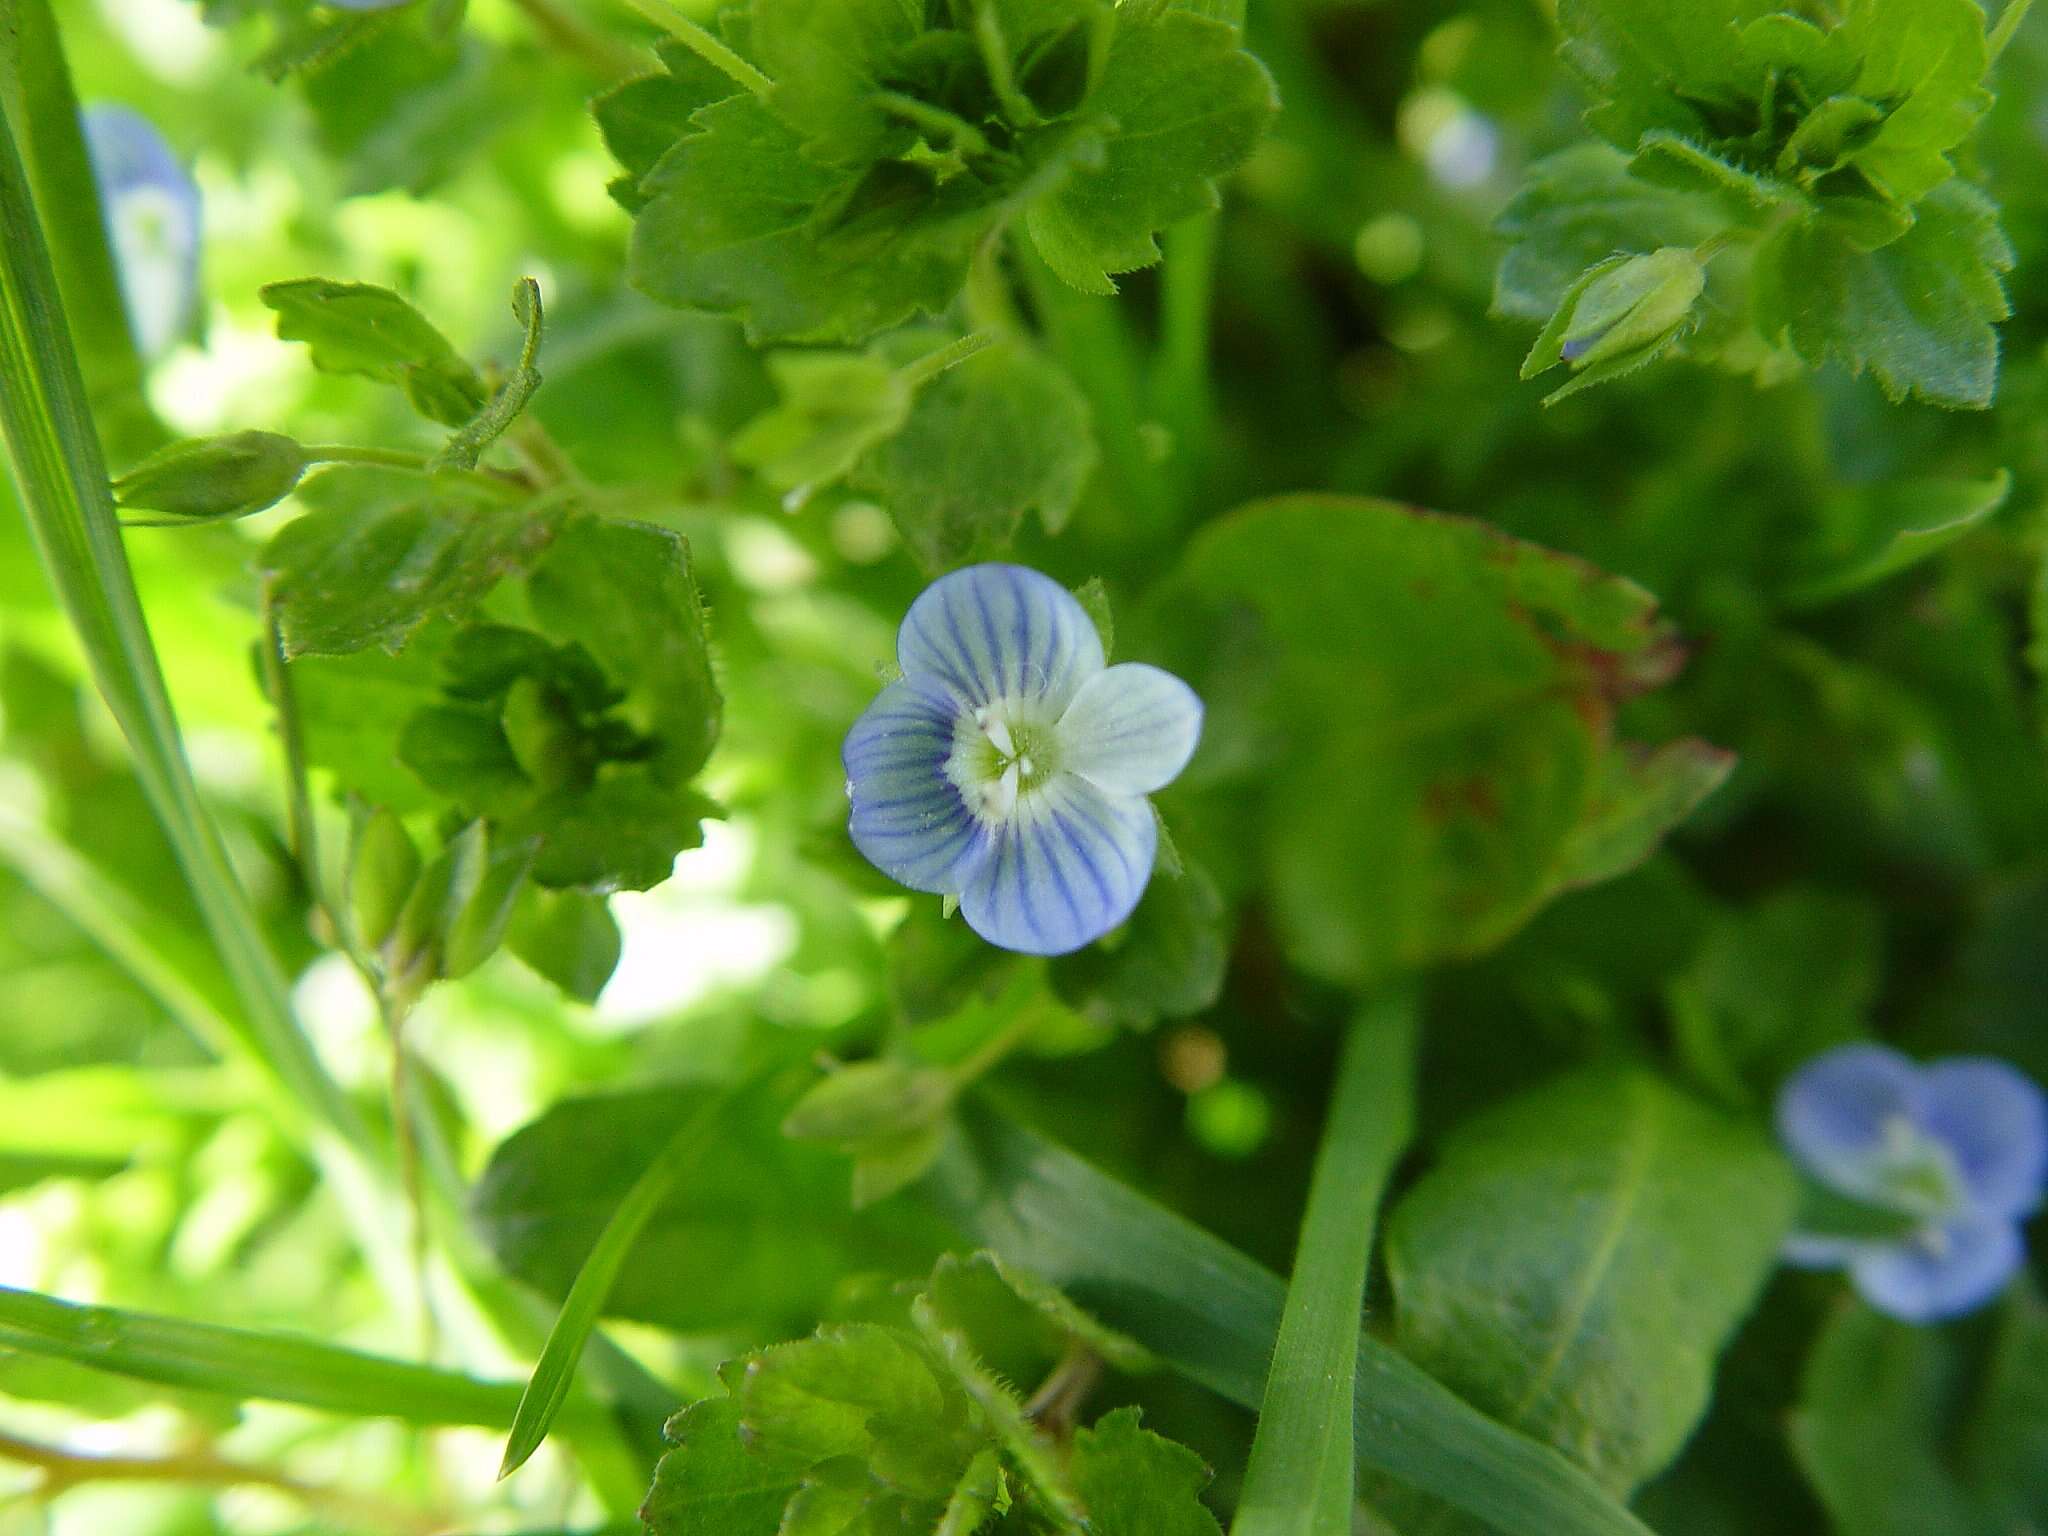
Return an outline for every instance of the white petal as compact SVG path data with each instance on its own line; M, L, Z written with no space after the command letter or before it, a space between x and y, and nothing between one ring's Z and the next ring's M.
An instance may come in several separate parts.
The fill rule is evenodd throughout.
M1149 804L1139 797L1110 795L1079 776L1062 773L1021 797L1014 818L991 831L990 852L969 872L961 892L961 910L971 928L994 944L1019 952L1044 955L1063 954L1086 945L1126 920L1142 895L1156 856L1157 829Z
M1047 714L1056 715L1088 679L1103 671L1105 661L1099 636L1085 610L1063 586L1038 572L1011 564L983 564L959 570L934 582L912 604L898 634L898 660L906 677L941 683L957 697L977 707L1003 697L1033 697L1048 700Z
M1164 787L1180 774L1197 746L1203 719L1203 703L1190 687L1174 675L1146 664L1124 663L1098 673L1082 686L1060 722L1061 765L1113 793L1146 794Z
M851 806L849 832L858 849L886 875L914 889L936 893L957 892L964 870L986 851L986 839L943 766L952 749L957 706L937 690L905 680L887 686L849 731L842 754Z

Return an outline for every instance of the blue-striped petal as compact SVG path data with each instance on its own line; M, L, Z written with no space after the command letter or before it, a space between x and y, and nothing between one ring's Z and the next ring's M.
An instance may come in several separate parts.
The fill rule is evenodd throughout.
M1142 895L1156 857L1157 831L1151 808L1141 797L1111 795L1079 776L1061 773L1020 797L1014 816L992 832L989 854L969 874L960 892L961 910L969 925L992 944L1023 953L1052 956L1079 949L1125 921Z
M1974 1210L1984 1215L2009 1218L2023 1215L2040 1206L2048 1179L2048 1099L2031 1079L2002 1061L1986 1058L1955 1058L1931 1064L1922 1071L1917 1088L1917 1118L1923 1130L1950 1150Z
M1105 668L1100 636L1080 603L1062 585L1035 571L1010 564L985 564L961 569L934 582L912 603L898 634L898 660L906 677L938 682L975 707L1005 696L1045 698L1052 716L1063 710L1083 684Z
M1899 1123L1912 1126L1917 1070L1912 1061L1895 1051L1877 1045L1859 1044L1836 1048L1805 1064L1782 1088L1777 1105L1777 1125L1784 1144L1798 1162L1837 1191L1885 1203L1889 1194L1887 1155Z
M1061 766L1086 777L1110 793L1145 794L1162 788L1179 775L1196 748L1203 721L1203 705L1192 689L1178 677L1142 662L1112 666L1084 682L1060 721Z
M879 870L912 889L936 893L957 893L965 872L985 850L985 837L943 767L952 748L958 705L938 690L908 679L889 684L855 723L844 742L843 758L851 807L850 834L856 846Z
M198 302L200 198L196 184L152 124L140 114L118 105L95 105L81 116L127 312L139 351L153 358L169 348L189 326Z
M2018 1225L2010 1220L1988 1218L1950 1224L1929 1237L1871 1249L1855 1259L1849 1272L1858 1292L1877 1310L1910 1323L1930 1323L1972 1311L1998 1296L2024 1260L2024 1248Z

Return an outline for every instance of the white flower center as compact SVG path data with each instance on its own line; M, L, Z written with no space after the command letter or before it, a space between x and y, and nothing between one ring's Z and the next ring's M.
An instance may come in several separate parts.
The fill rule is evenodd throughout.
M963 711L956 722L953 745L943 770L960 791L970 809L984 822L1001 823L1014 818L1020 802L1027 799L1058 771L1060 756L1056 720L1039 699L1006 696L971 711Z

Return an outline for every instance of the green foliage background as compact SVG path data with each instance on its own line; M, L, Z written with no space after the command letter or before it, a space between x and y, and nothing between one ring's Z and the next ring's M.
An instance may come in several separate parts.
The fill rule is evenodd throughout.
M2048 66L2048 23L1966 0L1869 0L1784 11L1749 0L1129 0L757 0L725 10L591 0L427 0L362 14L297 0L0 0L0 91L72 327L8 332L9 416L77 447L39 384L76 352L179 735L148 735L145 667L85 621L119 570L30 534L114 517L100 474L0 480L0 1532L520 1531L1217 1533L1368 1531L1983 1536L2048 1525L2048 1330L2039 1260L1983 1315L1913 1330L1775 1262L1800 1192L1768 1129L1784 1075L1845 1040L2001 1056L2048 1081ZM1117 655L1175 669L1208 704L1202 750L1159 804L1175 851L1126 929L1054 962L1003 955L866 867L847 843L839 741L888 674L899 616L931 576L986 557L1030 563L1078 589ZM144 372L122 332L65 81L152 118L205 195L204 303L195 334ZM1588 310L1602 273L1662 251L1700 280L1640 335ZM30 310L27 205L9 202L8 317ZM1357 1338L1350 1294L1386 1186Z

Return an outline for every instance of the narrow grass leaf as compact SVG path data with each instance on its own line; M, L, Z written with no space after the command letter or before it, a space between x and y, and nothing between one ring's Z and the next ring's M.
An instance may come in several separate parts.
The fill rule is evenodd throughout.
M1350 1025L1312 1185L1232 1536L1350 1536L1354 1505L1353 1406L1359 1348L1359 1320L1378 1205L1393 1164L1412 1133L1414 1117L1416 1006L1413 994L1404 990L1370 1002Z

